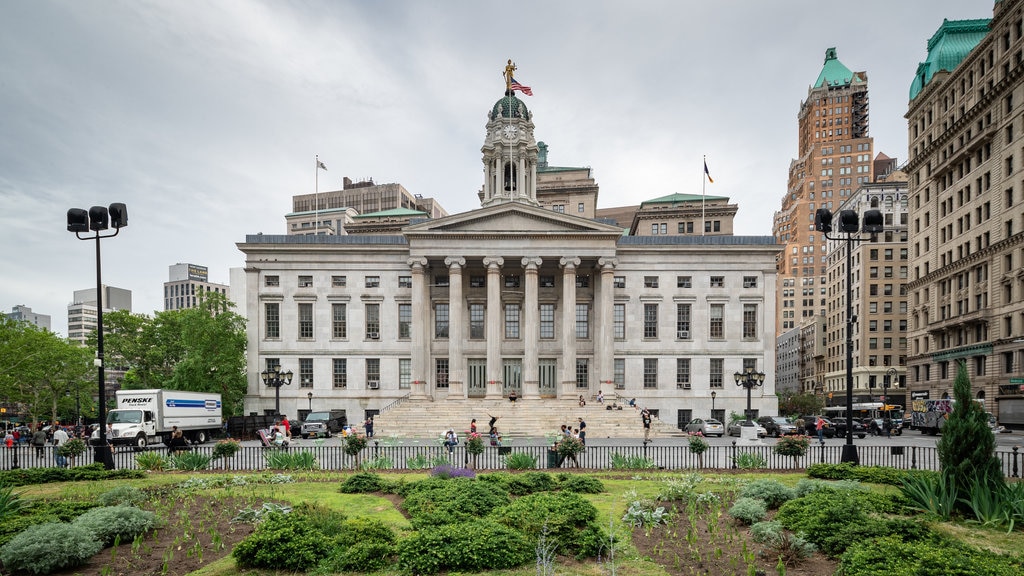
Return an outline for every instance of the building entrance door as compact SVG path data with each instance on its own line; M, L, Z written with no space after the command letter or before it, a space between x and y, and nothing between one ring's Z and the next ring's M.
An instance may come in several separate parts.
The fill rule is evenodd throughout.
M469 359L467 365L467 393L470 398L482 398L486 396L486 359Z
M557 397L556 367L556 359L538 359L539 394L543 397Z

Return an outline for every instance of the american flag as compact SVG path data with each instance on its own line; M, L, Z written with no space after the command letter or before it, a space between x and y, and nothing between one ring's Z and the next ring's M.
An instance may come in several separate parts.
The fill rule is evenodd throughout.
M515 91L517 90L528 96L533 96L532 89L528 86L523 85L513 78L511 81L511 90Z

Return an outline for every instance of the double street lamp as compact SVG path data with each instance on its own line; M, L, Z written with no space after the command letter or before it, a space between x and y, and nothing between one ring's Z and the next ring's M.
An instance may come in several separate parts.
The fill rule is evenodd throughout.
M261 378L265 385L275 387L275 415L280 415L280 390L281 386L290 385L294 374L290 370L283 372L280 371L281 366L275 366L261 372Z
M737 385L746 388L747 402L745 414L746 418L746 422L743 426L752 426L751 392L753 388L762 386L765 378L765 374L761 372L756 372L753 367L749 367L743 372L738 372L734 373L734 378Z
M853 331L857 318L853 315L852 292L852 244L866 240L875 240L877 234L884 231L884 218L881 210L868 210L864 212L863 224L861 228L858 213L853 210L843 210L839 212L838 231L846 236L828 236L833 230L833 214L829 209L821 208L815 212L815 229L823 233L828 240L846 240L846 423L846 442L843 447L841 461L859 464L859 457L853 441L853 378L852 374L853 358ZM870 235L868 237L856 236L860 232Z
M107 470L114 468L112 453L106 437L106 395L104 375L104 363L103 292L101 273L101 260L100 239L116 236L120 230L128 225L126 204L114 203L108 207L94 206L87 210L75 208L67 210L67 230L76 234L77 238L81 240L95 239L96 263L96 272L97 350L94 363L98 370L98 421L99 441L94 450L94 461L103 464ZM115 230L113 234L101 235L99 231L106 230L111 227ZM81 236L90 232L95 232L92 236Z

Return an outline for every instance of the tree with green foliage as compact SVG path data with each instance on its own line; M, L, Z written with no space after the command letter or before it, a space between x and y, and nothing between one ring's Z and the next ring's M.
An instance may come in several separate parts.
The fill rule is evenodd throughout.
M818 414L822 412L824 405L823 397L812 393L796 393L788 391L778 392L779 400L779 415L786 415Z
M959 495L969 495L976 483L994 490L1000 489L1004 482L999 460L995 455L995 438L988 424L987 415L980 404L974 401L971 394L971 387L965 364L960 361L954 385L954 407L942 428L942 436L936 446L943 474L956 485Z

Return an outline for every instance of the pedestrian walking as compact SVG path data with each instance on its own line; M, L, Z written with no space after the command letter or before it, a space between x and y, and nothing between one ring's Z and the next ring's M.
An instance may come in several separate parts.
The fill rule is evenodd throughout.
M56 466L62 468L67 466L67 459L60 453L61 447L70 439L67 433L62 427L57 427L53 434L53 444L54 458Z
M641 411L641 416L644 432L644 441L649 443L650 439L650 434L651 424L652 418L649 410L645 406Z
M578 428L579 432L579 438L582 444L586 446L586 425L585 421L581 418L578 419L579 424Z
M817 432L818 439L820 444L824 445L824 429L827 425L822 417L818 416L816 421L815 428Z
M47 442L47 435L42 426L37 424L37 430L32 434L31 445L35 448L36 456L41 459L44 455L44 448Z
M365 420L364 425L365 433L367 438L372 438L374 435L374 425L373 416L370 416Z

